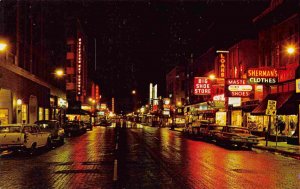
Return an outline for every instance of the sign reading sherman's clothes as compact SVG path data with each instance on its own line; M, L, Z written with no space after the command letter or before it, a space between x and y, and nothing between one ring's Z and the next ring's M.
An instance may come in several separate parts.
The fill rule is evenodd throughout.
M247 73L248 83L255 84L276 84L278 81L278 72L276 69L272 68L249 68L247 71Z

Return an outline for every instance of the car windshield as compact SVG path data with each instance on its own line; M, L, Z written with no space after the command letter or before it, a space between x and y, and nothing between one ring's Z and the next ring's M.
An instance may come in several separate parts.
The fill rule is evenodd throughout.
M46 130L50 130L55 128L55 123L54 122L50 122L48 123L38 123L38 124L41 128Z
M19 126L1 126L0 129L0 133L19 133L21 131L21 127Z
M217 127L216 125L216 127L212 126L213 127L209 127L209 130L222 130L224 128L221 126Z

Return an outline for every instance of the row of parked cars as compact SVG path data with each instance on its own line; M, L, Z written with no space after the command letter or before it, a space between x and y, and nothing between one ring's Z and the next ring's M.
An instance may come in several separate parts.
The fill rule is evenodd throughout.
M62 125L56 120L43 120L35 122L34 124L16 124L0 125L0 151L9 150L33 151L38 148L45 147L51 147L55 145L60 145L64 144L64 138L67 136L71 136L80 134L85 132L89 129L92 130L92 123L86 123L79 121L72 121L65 123L67 124Z
M203 121L204 122L201 122L199 126L189 126L184 128L183 133L189 137L198 138L208 141L213 141L220 145L233 146L240 147L245 146L251 149L253 145L257 145L259 142L259 140L257 136L251 134L250 130L246 128L234 126L222 126Z

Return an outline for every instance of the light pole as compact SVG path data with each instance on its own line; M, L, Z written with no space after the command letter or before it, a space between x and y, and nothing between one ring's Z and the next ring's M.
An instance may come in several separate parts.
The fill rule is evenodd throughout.
M136 109L136 99L137 93L135 89L131 91L132 96L133 100L132 98L133 102L133 111L137 110Z
M290 143L295 144L300 144L300 103L299 94L297 94L297 99L295 103L296 103L298 112L298 122L296 127L295 132L291 138L292 142L291 140ZM286 53L290 56L295 56L295 54L298 54L296 46L292 44L290 44L290 45L286 47ZM296 79L297 81L300 77L300 67L298 66L297 70L296 68L295 78L295 82L297 85ZM297 88L299 90L299 86L296 86L296 93L298 93L299 93L299 91L297 92ZM298 142L297 140L298 137ZM289 139L288 142L289 144Z

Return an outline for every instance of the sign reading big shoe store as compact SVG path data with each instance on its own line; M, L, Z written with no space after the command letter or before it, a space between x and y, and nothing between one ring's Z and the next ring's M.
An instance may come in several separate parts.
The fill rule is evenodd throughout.
M250 84L264 84L268 85L276 84L278 81L278 72L276 69L272 68L249 68L247 71L247 76L249 85Z

